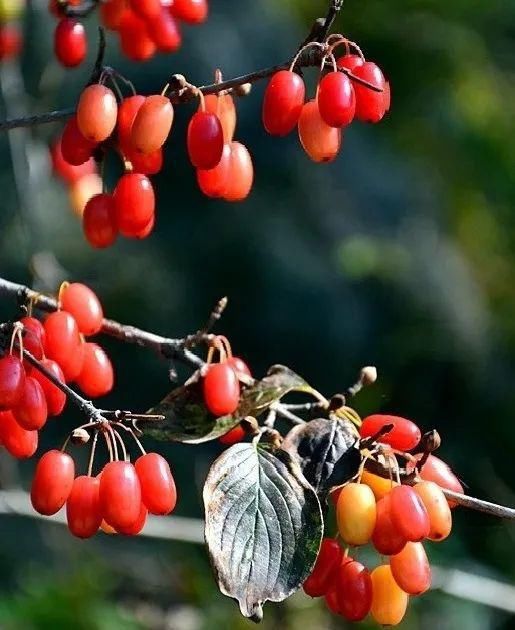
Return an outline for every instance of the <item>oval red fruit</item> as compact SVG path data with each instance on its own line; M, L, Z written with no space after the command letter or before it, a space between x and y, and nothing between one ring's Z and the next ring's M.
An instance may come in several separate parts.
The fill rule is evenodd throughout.
M231 144L231 152L229 166L229 174L226 187L223 194L223 198L228 201L242 201L248 196L252 188L254 172L252 159L248 150L243 144L233 141Z
M408 541L419 542L428 536L430 531L430 523L427 511L420 497L411 486L401 485L393 488L390 494L391 516L392 522L400 534L405 537Z
M402 551L390 557L390 566L393 577L401 589L405 592L411 595L420 595L429 589L431 585L431 570L428 559L423 546L421 542L408 542Z
M408 451L416 447L420 441L421 436L421 432L415 423L407 419L398 416L381 414L374 414L365 418L360 428L360 435L363 437L370 437L376 434L386 425L393 425L392 430L380 437L379 441L390 445L394 448L403 451Z
M335 578L336 582L336 590L338 597L340 614L350 621L361 621L367 616L370 610L372 601L372 582L370 574L367 568L359 562L353 560L345 563L340 566Z
M207 170L197 169L197 180L200 190L207 196L213 198L218 198L223 197L225 192L228 188L231 163L231 148L230 144L224 144L221 158L218 164L212 169Z
M117 103L115 95L110 89L103 85L97 84L93 84L85 88L80 97L77 109L77 122L79 130L84 137L91 142L101 142L108 138L115 128L117 117Z
M332 127L342 127L350 124L354 118L356 103L356 99L353 86L350 80L344 73L338 72L330 72L323 77L319 84L318 97L318 106L321 117L326 123Z
M189 157L193 165L197 168L205 170L213 169L221 161L224 144L223 132L221 123L216 114L200 111L194 114L190 120L187 133L187 146Z
M169 99L162 95L152 95L147 97L137 112L132 124L131 133L131 143L134 148L141 152L146 154L155 152L163 146L170 132L174 117L174 112L173 107Z
M341 143L341 130L337 128L329 126L321 117L316 100L312 100L304 104L298 123L298 131L300 141L307 155L315 162L330 162L334 160L340 149Z
M300 117L304 102L305 94L305 86L302 77L296 73L288 70L281 70L273 75L265 91L262 112L263 124L267 132L272 135L283 136L291 132L295 127Z
M306 594L312 597L319 597L323 595L330 589L333 584L335 575L342 561L343 554L337 541L330 538L323 538L316 562L310 575L303 584L303 588Z
M84 358L81 372L75 380L77 384L87 397L93 398L105 395L112 390L114 382L114 373L112 364L109 358L103 349L98 345L94 343L85 343L84 350Z
M99 332L102 326L103 314L103 310L99 300L95 293L88 287L81 283L70 283L60 292L60 300L61 308L71 314L76 320L79 331L85 335L93 335Z
M31 499L32 505L37 512L44 515L51 515L57 513L65 503L70 494L74 480L75 472L74 462L70 455L58 450L50 450L41 457L36 466L31 488Z
M16 420L25 430L37 430L43 427L47 420L48 412L46 398L43 390L38 380L31 376L25 379L24 389L21 398L16 406L12 410Z
M177 494L174 479L167 461L160 455L156 453L148 453L138 458L135 463L136 470L141 486L141 493L143 502L150 513L158 515L163 515L171 513L175 507L177 499Z
M31 372L31 376L39 382L44 392L47 403L48 415L53 416L59 415L63 410L66 403L66 395L39 370L35 369ZM64 384L65 380L64 375L58 363L50 359L45 359L41 360L41 365L49 371Z
M81 22L71 18L64 18L59 21L56 27L54 34L54 51L57 58L63 66L70 68L80 65L85 58L87 53L87 41L85 29Z
M83 228L86 239L92 247L99 248L104 248L113 244L116 240L118 232L115 215L115 210L112 196L108 194L102 193L93 196L86 204L83 214Z
M404 548L407 540L399 531L393 523L391 515L391 500L390 493L377 502L377 515L375 527L372 537L372 542L377 551L382 555L390 555L398 553Z
M113 194L114 211L118 228L123 235L129 237L134 236L134 233L144 228L154 216L155 206L155 198L153 188L149 179L144 175L137 173L127 173L120 178Z
M102 514L99 491L100 485L100 481L97 477L83 476L79 476L74 480L71 492L66 503L66 511L68 527L70 531L74 536L85 539L94 535L98 530L102 521Z
M19 357L12 355L6 355L0 359L0 409L6 410L14 407L19 403L23 394L25 383L25 370Z
M237 408L239 403L240 387L238 379L235 372L227 362L210 365L203 380L203 389L204 399L206 406L211 413L216 416L222 416L232 414Z
M354 76L364 80L376 87L380 91L375 91L365 85L359 83L354 80L354 88L356 96L356 110L355 114L357 119L363 122L377 123L383 118L386 108L384 93L386 82L382 72L376 64L371 62L366 62L361 65L357 65L353 71Z
M141 507L141 486L135 468L130 462L115 461L107 464L103 469L100 480L100 498L101 510L104 518L114 529L131 527L139 519Z
M0 413L0 441L9 453L14 457L20 459L29 458L36 452L38 444L38 431L34 430L29 431L20 426L11 411L4 411Z

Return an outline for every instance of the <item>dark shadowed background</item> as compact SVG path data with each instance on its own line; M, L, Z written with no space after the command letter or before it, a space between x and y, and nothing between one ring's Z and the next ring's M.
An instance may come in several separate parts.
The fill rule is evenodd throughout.
M38 289L55 290L63 278L87 282L97 290L110 317L172 336L187 334L200 325L217 299L227 294L231 301L219 329L259 375L275 362L287 364L328 395L351 384L362 364L376 364L381 379L355 402L360 413L381 410L411 417L425 429L436 427L443 437L442 452L474 495L515 506L514 452L515 446L515 115L515 3L511 0L472 1L468 0L349 0L335 25L382 67L392 83L393 105L390 117L377 126L354 125L346 132L340 157L330 165L313 165L303 153L295 135L282 140L266 136L260 118L263 83L238 103L237 138L250 146L257 177L249 200L235 205L205 199L197 190L193 171L185 156L185 126L193 107L179 107L163 170L157 177L158 213L156 232L143 242L119 242L108 251L93 251L86 245L62 184L51 176L46 144L59 132L59 124L13 133L12 144L27 143L30 170L12 165L8 135L0 134L0 273L18 282L34 283L31 267L36 260ZM0 628L74 630L251 628L251 623L240 618L235 604L217 592L204 547L187 543L99 536L87 542L74 540L62 526L0 514ZM185 29L183 46L177 54L136 65L122 58L110 36L106 61L121 71L145 94L160 91L168 76L179 71L194 83L210 83L216 63L228 78L289 58L326 4L321 0L210 0L211 15L206 26ZM43 2L34 2L25 19L27 45L20 66L1 69L2 115L73 106L92 64L94 45L83 69L64 73L52 59L52 21ZM442 569L435 577L452 591L453 569L510 583L515 582L515 525L457 509L452 539L429 549L432 562ZM116 366L117 387L104 406L145 411L169 390L166 365L147 351L102 338ZM511 614L436 590L410 604L405 629L483 630L515 627ZM218 445L196 447L166 446L180 494L178 515L201 517L201 487L211 460L221 451ZM263 628L344 628L344 622L325 613L323 605L299 594L281 605L267 604ZM4 488L29 485L33 461L17 464L0 453L0 482ZM72 407L43 432L42 447L59 445L67 431L82 420ZM0 314L6 319L14 313L15 303L0 302ZM492 593L501 603L515 597L511 590ZM480 582L474 589L480 599L491 587ZM93 43L96 18L86 20ZM23 79L26 95L20 99L19 79ZM456 588L467 586L462 575Z

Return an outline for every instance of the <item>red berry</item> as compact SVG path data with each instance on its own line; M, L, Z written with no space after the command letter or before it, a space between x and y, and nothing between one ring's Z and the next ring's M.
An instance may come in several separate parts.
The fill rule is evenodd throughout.
M98 172L93 158L90 158L78 165L74 165L65 160L62 154L61 145L62 140L60 137L52 146L50 150L53 170L55 174L62 178L67 183L73 184L83 176Z
M140 511L137 519L132 525L128 526L120 526L116 528L116 532L122 534L131 536L139 534L143 529L147 519L148 511L144 504L142 502L140 506Z
M44 325L46 336L46 353L49 358L55 360L60 366L67 380L74 379L73 374L80 372L81 362L83 357L80 356L81 352L81 340L76 320L71 314L65 311L57 311L47 316Z
M148 28L146 22L142 19L132 10L126 10L121 17L118 29L121 42L121 49L128 58L134 61L145 61L151 58L156 52L156 45L149 35Z
M10 24L0 24L0 61L3 61L15 58L21 50L23 42L22 32L16 24Z
M110 89L103 85L97 84L93 84L85 88L80 97L77 109L77 122L79 130L84 137L91 142L101 142L109 137L115 128L117 117L117 103L115 95Z
M99 493L100 483L100 479L96 477L86 476L79 476L73 482L71 492L66 503L66 511L68 527L72 534L80 538L88 538L94 535L98 530L102 521L102 513Z
M132 166L132 170L138 173L146 175L154 175L161 171L163 163L163 150L161 148L152 153L144 154L137 151L126 146L127 147L122 147L122 152L125 159L130 162Z
M85 343L84 350L84 359L81 372L75 380L77 384L87 397L93 398L105 395L111 391L113 387L114 379L113 367L109 358L102 348L94 343Z
M233 141L231 144L231 151L229 169L228 183L223 195L223 199L230 201L242 201L248 196L252 188L254 172L253 168L252 159L248 150L243 144Z
M138 458L135 463L135 467L141 486L141 493L143 502L150 513L158 515L163 515L171 513L175 507L177 499L177 494L174 479L167 461L160 455L156 453L149 453Z
M443 489L447 489L460 494L464 492L463 486L446 463L434 455L430 455L420 471L420 478L427 481L433 481ZM449 505L451 508L457 505L453 500L448 500Z
M127 4L126 0L107 0L106 2L102 2L99 4L101 21L105 27L111 30L117 30L119 27L122 19L124 15L128 10Z
M318 92L318 104L320 115L325 122L332 127L342 127L350 124L354 118L356 103L356 99L353 86L350 80L344 73L338 72L330 72L324 76L320 82Z
M402 551L390 558L390 566L393 577L401 589L405 592L411 595L420 595L429 589L431 584L431 571L428 559L423 546L421 542L408 542Z
M24 326L23 343L24 349L31 353L35 358L40 359L42 358L44 354L46 337L43 325L37 318L25 316L18 321Z
M100 499L101 509L104 519L115 529L130 527L134 525L140 515L141 503L141 486L135 468L130 462L115 461L107 464L103 469L100 480Z
M134 232L131 236L131 238L139 239L143 239L148 237L153 230L155 223L155 216L153 216L147 224L142 228Z
M194 114L189 122L187 134L187 146L189 157L193 165L197 168L207 170L215 168L221 159L224 145L222 125L216 114L200 111Z
M232 445L241 441L245 438L245 432L242 427L238 425L219 438L219 443L226 445Z
M116 223L115 210L112 196L108 194L102 193L93 196L86 204L83 214L83 228L85 236L90 245L96 248L104 248L113 244L117 238L118 230Z
M405 485L401 485L393 488L390 494L391 517L393 525L401 535L409 541L416 542L421 541L429 535L430 529L430 523L428 514L423 502L419 496L412 487Z
M39 382L43 390L47 402L48 416L57 416L62 412L66 403L66 395L39 370L35 369L31 372L31 376ZM40 364L53 374L58 379L64 383L65 381L64 375L59 365L55 361L48 359L43 359Z
M370 437L378 433L382 427L390 424L393 425L392 430L379 438L379 441L390 445L394 448L403 451L408 451L416 447L420 441L421 435L420 429L411 421L398 416L378 414L374 414L365 418L360 428L360 435L363 437Z
M288 134L295 128L300 116L304 102L305 94L305 88L303 80L297 73L287 70L281 70L273 75L265 91L262 112L263 124L267 132L273 135L283 136Z
M430 522L430 531L427 537L431 540L438 541L444 540L450 534L452 527L452 516L450 507L442 490L436 483L429 481L421 481L414 486L415 491L421 499L427 511Z
M118 109L117 128L118 140L123 150L128 146L133 148L131 142L131 131L134 120L139 110L145 101L145 97L141 95L134 95L124 99L121 103Z
M323 595L330 589L334 582L334 576L342 561L342 551L337 541L330 538L323 538L315 565L311 574L304 583L303 588L306 594L312 597L318 597Z
M204 97L204 103L205 111L216 115L219 119L223 128L224 142L229 145L232 141L236 125L236 111L232 95L227 93L220 93L218 94L209 94Z
M131 131L131 143L133 147L142 153L147 154L155 152L163 146L170 132L172 126L174 115L173 107L169 99L162 95L153 95L146 98L145 101L138 110L132 124Z
M46 422L48 416L48 412L46 398L43 390L38 380L31 376L25 378L25 386L21 398L17 404L12 410L16 420L25 430L37 430L43 427Z
M372 542L377 551L382 555L390 555L398 553L403 549L407 541L394 524L391 515L391 497L390 493L377 502L377 515L375 528L372 537Z
M211 413L216 416L222 416L232 414L237 408L239 403L240 387L238 379L235 372L227 362L210 365L203 380L203 387L204 399L206 406Z
M337 59L337 67L345 69L353 72L356 67L363 65L364 61L359 55L351 54L347 54Z
M154 215L155 207L155 198L153 188L150 181L146 176L136 173L129 173L122 176L119 180L113 194L113 198L116 221L119 231L125 236L133 236L138 231L145 227Z
M334 160L339 151L341 144L341 130L337 128L331 127L321 118L316 100L312 100L304 104L298 123L298 130L300 142L308 156L315 162L330 162Z
M81 22L71 18L64 18L59 21L56 27L54 35L54 51L57 58L63 66L70 68L80 65L85 58L87 53L87 41L85 29Z
M231 356L231 357L227 359L227 363L234 369L237 375L242 374L251 377L252 375L250 370L246 363L240 358L235 356Z
M366 617L370 610L372 599L372 582L370 574L367 568L359 562L353 560L342 564L339 568L335 577L339 606L340 614L350 621L361 621Z
M213 169L205 170L197 169L197 181L200 189L207 197L218 198L223 197L228 187L231 163L231 146L228 144L224 144L221 158L218 164Z
M132 10L145 20L148 20L159 16L161 12L161 4L160 0L130 0L130 3Z
M12 355L6 355L0 359L0 410L4 410L11 409L19 403L23 394L25 383L25 371L22 362L19 357Z
M326 605L331 612L336 615L341 615L340 603L338 593L336 587L332 587L325 593L324 597Z
M385 79L379 67L375 64L371 62L366 62L361 65L356 66L353 72L354 76L358 77L377 87L380 91L375 91L370 88L355 81L354 86L356 97L356 118L363 122L377 123L382 119L385 113L385 100L383 91L385 88Z
M79 166L84 164L93 162L92 156L96 143L88 140L83 136L78 126L76 116L72 116L67 122L62 134L60 143L61 153L65 162L74 166ZM90 170L91 166L87 168Z
M31 488L31 499L32 505L37 512L44 515L52 515L58 512L65 503L69 496L74 482L75 468L73 459L67 454L58 450L50 450L41 457L36 466Z
M79 331L85 335L93 335L99 332L102 326L103 316L103 311L99 300L95 293L88 287L81 283L71 283L64 288L60 294L60 304L62 309L72 315L76 320Z
M21 459L31 457L37 449L38 443L38 431L34 430L28 431L19 425L11 411L0 412L0 441L12 456Z
M203 22L207 19L208 9L208 4L207 0L174 0L172 7L173 14L178 18L190 24L199 24Z
M174 52L180 47L182 39L178 25L174 17L168 11L163 9L160 15L147 22L147 26L149 35L157 47L158 51L166 53Z

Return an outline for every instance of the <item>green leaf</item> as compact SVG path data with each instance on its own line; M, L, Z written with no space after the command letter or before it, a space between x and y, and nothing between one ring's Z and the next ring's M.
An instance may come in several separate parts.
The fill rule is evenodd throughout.
M290 430L282 444L282 448L298 461L304 475L322 499L332 487L340 485L350 480L358 471L361 461L361 457L359 449L359 436L354 426L350 421L334 416L330 419L320 418L296 426Z
M267 601L282 601L296 591L310 574L318 553L323 534L323 522L320 504L315 492L303 476L298 465L285 451L268 449L252 444L237 444L226 450L213 464L208 475L203 492L206 523L205 534L211 561L222 593L236 599L244 616L259 622L262 617L262 604Z
M303 379L298 375L287 367L280 365L274 365L269 370L267 376L246 389L243 393L238 412L239 417L244 417L248 415L257 416L261 414L275 402L279 400L286 394L294 391L299 392L310 393L314 392L313 388Z
M186 384L175 389L169 394L157 405L147 413L165 415L164 421L142 423L142 429L144 434L155 439L166 441L174 441L192 444L197 444L219 438L237 425L240 419L236 415L216 417L209 412L204 404L201 385L197 373Z

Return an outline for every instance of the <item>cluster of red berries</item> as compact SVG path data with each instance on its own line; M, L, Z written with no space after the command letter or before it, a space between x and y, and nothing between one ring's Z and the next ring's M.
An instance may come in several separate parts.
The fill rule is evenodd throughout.
M265 91L262 113L263 123L266 131L272 135L283 136L289 134L297 125L300 142L308 156L315 162L331 162L339 152L342 139L342 129L351 124L353 120L376 123L382 119L390 107L390 88L381 70L375 63L367 61L360 55L349 53L334 61L334 71L325 73L320 80L315 98L305 102L305 86L302 77L293 71L294 63L289 70L282 70L273 75ZM340 70L349 71L349 76ZM376 91L366 84L375 87Z
M413 487L363 471L357 482L352 482L335 491L332 496L335 502L339 535L344 544L352 548L363 546L370 542L381 557L388 556L388 563L381 564L371 571L349 554L349 548L344 553L336 540L324 539L313 572L304 584L304 591L312 597L324 596L329 609L350 621L360 621L370 614L378 624L393 626L401 622L405 614L410 596L420 595L429 589L431 582L431 570L422 540L442 541L450 534L452 526L451 504L447 500L441 488L462 492L461 484L444 462L431 455L418 471L419 480ZM360 431L363 438L373 436L385 425L391 424L394 428L380 440L396 451L412 450L418 445L421 435L417 426L409 420L395 416L373 415L364 420Z
M114 377L112 364L104 350L96 343L86 341L85 337L96 334L101 329L103 313L100 303L92 290L80 283L65 283L61 289L59 297L60 309L48 315L43 323L32 316L20 318L17 330L23 335L19 342L20 356L14 348L0 359L0 441L10 454L21 459L34 455L38 444L38 430L44 426L49 416L57 416L63 411L67 396L40 371L22 358L21 348L26 349L49 371L62 382L75 382L86 395L91 398L104 395L112 389Z
M80 538L90 538L100 529L107 533L118 533L128 535L135 535L141 532L146 522L147 514L164 515L171 513L175 508L177 497L175 482L167 461L158 453L147 453L140 456L133 464L128 461L109 461L96 477L89 474L75 477L75 466L72 457L63 451L51 450L43 454L36 467L31 489L31 501L35 510L44 515L54 515L66 504L67 524L71 533Z
M220 361L216 363L209 363L202 381L202 387L204 402L208 411L217 417L221 417L233 414L237 409L240 401L240 378L252 377L251 371L245 362L240 358L232 355L230 345L225 337L218 336L215 342L220 352ZM245 437L245 432L239 425L220 438L220 442L225 445L230 445L240 441Z
M109 0L99 3L101 24L108 29L119 33L121 51L132 61L145 61L153 57L157 52L166 53L175 52L181 45L180 21L190 24L200 24L206 20L208 12L208 0ZM77 19L65 16L66 7L75 7L81 5L81 0L49 0L49 12L59 20L54 33L54 51L57 59L64 67L71 68L80 65L86 56L88 47L86 32L82 23Z
M174 109L169 99L161 93L145 97L138 94L125 98L119 105L113 90L100 83L88 86L81 95L75 116L68 121L62 134L51 150L54 169L70 186L73 206L82 217L85 237L93 247L104 248L113 244L119 234L128 238L140 239L150 235L155 223L155 195L149 176L157 174L163 166L163 146L170 133L174 117ZM249 153L244 145L233 140L236 123L236 112L232 95L225 93L203 97L199 92L200 106L189 122L187 134L187 148L190 159L197 172L199 187L206 195L239 202L249 194L253 179L253 164ZM111 194L101 191L102 185L93 156L96 151L104 151L113 145L124 163L125 171Z
M23 42L22 32L17 22L0 22L0 62L15 58L21 50Z

